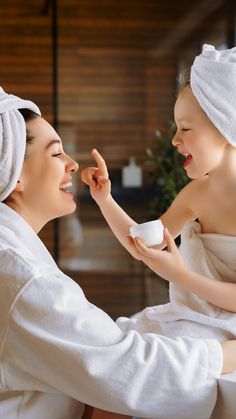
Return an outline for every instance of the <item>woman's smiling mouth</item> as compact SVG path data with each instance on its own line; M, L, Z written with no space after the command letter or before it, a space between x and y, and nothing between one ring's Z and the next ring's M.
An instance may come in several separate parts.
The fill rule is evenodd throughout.
M64 192L71 193L72 182L70 181L71 182L67 182L60 185L59 189L63 191Z

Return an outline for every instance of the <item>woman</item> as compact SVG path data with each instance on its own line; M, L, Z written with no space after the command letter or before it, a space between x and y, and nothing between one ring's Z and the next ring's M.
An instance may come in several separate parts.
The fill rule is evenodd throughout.
M0 270L1 274L0 289L0 346L1 350L0 367L1 375L0 418L43 419L68 419L81 418L85 403L106 410L144 418L162 418L168 405L166 417L202 419L210 417L216 398L216 380L220 373L236 369L235 362L231 356L236 347L236 342L219 343L215 340L182 338L171 339L153 334L141 334L134 330L123 332L104 312L88 302L81 288L70 278L61 272L37 235L41 228L50 220L73 212L77 206L69 189L72 183L72 176L78 169L78 164L64 152L61 139L52 127L40 115L40 111L34 103L6 94L1 88L0 95L1 131L0 144Z

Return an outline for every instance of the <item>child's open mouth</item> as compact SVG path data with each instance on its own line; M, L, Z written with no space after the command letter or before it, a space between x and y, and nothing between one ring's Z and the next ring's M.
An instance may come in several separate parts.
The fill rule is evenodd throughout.
M185 159L183 163L183 167L185 168L190 162L192 159L192 158L191 154L187 154L186 156L185 154Z

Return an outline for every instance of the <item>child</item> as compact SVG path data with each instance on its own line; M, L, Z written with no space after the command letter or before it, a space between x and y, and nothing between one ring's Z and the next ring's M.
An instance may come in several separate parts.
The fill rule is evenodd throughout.
M160 249L167 245L168 251L159 250L147 247L138 239L130 239L129 228L135 223L117 204L111 196L107 170L104 160L96 150L91 151L99 167L85 169L82 174L82 180L89 185L92 195L117 238L136 259L140 259L159 275L178 286L177 290L178 294L184 290L192 294L184 294L188 299L193 297L194 310L198 312L203 310L205 315L219 313L223 310L229 312L236 312L236 288L234 274L235 266L230 267L228 248L236 247L236 225L235 221L236 201L236 122L234 97L236 97L236 48L220 52L208 45L204 45L202 54L196 58L191 71L191 83L186 83L179 93L175 106L175 118L177 130L172 142L178 149L179 153L186 156L183 166L190 178L195 179L182 189L168 210L160 217L165 227L165 240ZM228 269L224 274L224 280L220 282L220 267L216 267L218 274L205 266L205 270L209 269L208 276L198 272L202 264L208 262L199 257L199 252L206 253L211 241L215 252L223 254L214 256L214 260L225 256ZM173 238L179 235L182 230L183 234L182 243L182 257L175 245ZM229 321L233 316L229 313L223 312L224 323L227 315ZM236 334L236 324L231 336ZM219 280L211 281L209 276ZM186 307L190 302L185 300ZM198 218L199 223L194 222Z
M117 323L124 332L130 329L162 334L170 338L185 336L196 338L214 338L220 341L236 338L236 223L235 219L236 207L236 116L235 112L236 92L236 48L217 52L212 45L204 45L201 54L196 57L191 69L190 80L185 81L177 98L174 111L177 130L172 142L178 149L179 153L185 156L183 167L187 174L192 180L177 196L168 210L160 217L165 227L164 241L159 248L148 248L138 239L130 239L129 230L135 223L118 205L111 196L107 169L104 161L96 149L91 152L98 166L87 168L82 172L82 179L90 188L91 194L99 206L101 211L115 235L123 245L136 259L141 260L156 273L170 282L170 304L147 308L130 319L119 318ZM180 252L176 246L174 240L181 233ZM167 250L162 249L167 245Z

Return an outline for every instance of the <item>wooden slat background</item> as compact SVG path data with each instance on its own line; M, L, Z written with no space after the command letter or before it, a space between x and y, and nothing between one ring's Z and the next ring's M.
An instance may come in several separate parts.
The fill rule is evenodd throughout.
M121 169L131 155L135 157L137 161L142 167L146 158L145 149L155 140L155 129L166 129L169 120L173 118L173 106L175 99L177 72L184 63L190 63L202 43L209 39L224 40L226 28L225 19L228 1L218 1L219 9L214 9L214 0L205 1L214 12L199 17L198 9L203 4L197 0L180 0L176 3L171 0L72 0L58 0L58 61L59 91L58 103L59 115L59 131L66 148L80 163L81 168L90 162L90 148L97 147L103 154L110 169ZM52 121L52 99L51 12L44 13L46 0L9 0L0 2L0 84L6 91L34 101L39 105L46 120ZM96 302L115 316L124 313L141 309L143 304L143 284L140 280L140 271L135 283L132 270L123 277L118 292L115 285L119 279L119 275L116 271L113 281L105 275L97 283L98 275L91 279L88 294L93 299L96 294ZM49 249L53 254L53 223L49 223L40 234ZM86 209L78 214L84 226L89 228L91 220L87 218ZM125 306L111 308L111 301L115 301L117 291ZM89 283L85 273L80 279L84 286ZM105 258L112 258L107 247ZM130 259L127 255L123 266L128 265ZM121 262L124 255L117 249ZM78 195L83 190L78 182ZM65 254L68 249L63 248L61 253ZM122 287L126 295L122 297ZM199 22L196 26L196 15Z
M110 167L121 167L130 155L134 155L141 165L145 158L145 149L154 139L154 130L165 128L169 120L173 118L173 105L175 97L176 82L180 45L174 51L170 48L165 56L155 53L175 27L188 12L198 7L199 1L181 0L175 4L170 0L163 2L155 0L122 0L118 2L114 0L58 0L58 23L59 45L58 53L59 89L59 115L60 127L65 143L74 143L73 151L82 165L88 162L90 149L95 146L102 151ZM39 105L46 119L52 120L51 21L51 12L43 13L45 0L24 1L16 0L0 3L0 84L7 90L36 101ZM216 17L214 22L208 19L208 32L214 28ZM198 48L203 36L199 34ZM197 47L194 43L193 57ZM192 42L188 37L188 48ZM186 31L186 23L181 30Z

